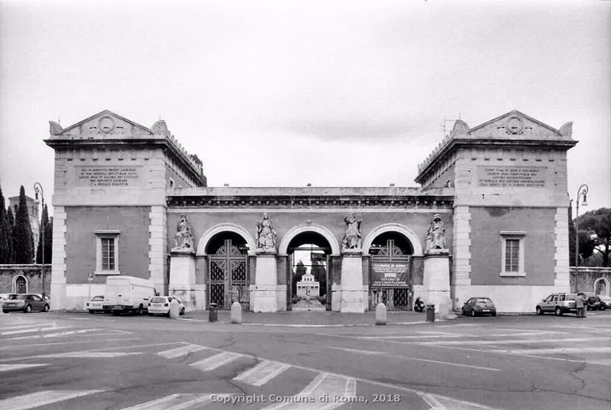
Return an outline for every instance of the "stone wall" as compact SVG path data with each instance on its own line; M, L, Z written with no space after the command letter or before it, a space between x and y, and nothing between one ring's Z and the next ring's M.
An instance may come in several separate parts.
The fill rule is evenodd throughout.
M596 284L597 280L602 279L606 285L606 290L601 291L602 294L611 295L611 267L579 267L576 271L573 266L570 269L570 288L571 292L596 292Z
M43 282L41 266L40 264L11 264L9 265L0 265L0 293L2 294L18 292L15 288L15 279L19 276L23 276L26 281L27 292L43 294ZM50 293L51 273L51 265L47 264L45 267L44 291L48 294Z

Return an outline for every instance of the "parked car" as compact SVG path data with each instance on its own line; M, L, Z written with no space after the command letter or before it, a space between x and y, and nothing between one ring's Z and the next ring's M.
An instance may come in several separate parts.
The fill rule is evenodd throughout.
M170 315L170 303L175 299L179 304L179 312L182 316L185 312L185 306L178 298L170 296L157 296L151 298L148 307L148 311L149 315L161 314L168 316Z
M569 312L577 312L576 301L578 294L572 293L552 293L536 305L536 314L541 315L547 312L552 312L559 316Z
M581 296L584 298L586 309L589 310L605 310L604 306L601 306L601 302L600 297L593 292L581 292L577 294Z
M92 314L96 312L105 312L110 313L110 310L105 310L103 306L104 302L104 296L101 295L93 297L89 302L86 303L86 309L90 312L88 313Z
M609 309L610 311L611 307L611 297L603 295L600 295L601 305L602 309L604 310Z
M2 303L2 309L5 314L11 311L23 311L27 313L34 311L41 311L48 312L50 308L49 302L43 299L38 294L10 294L9 299Z
M466 315L470 315L474 317L480 315L488 314L492 316L496 316L496 309L495 305L492 300L486 297L472 297L465 302L462 308L462 313Z

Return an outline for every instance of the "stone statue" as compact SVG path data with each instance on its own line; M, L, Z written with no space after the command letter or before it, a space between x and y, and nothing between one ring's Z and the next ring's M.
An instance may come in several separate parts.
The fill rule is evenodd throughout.
M343 250L361 250L361 238L360 227L362 222L361 218L352 213L345 216L344 220L346 224L346 230L345 234L342 239Z
M426 239L426 250L437 249L446 249L445 230L443 226L443 222L439 214L435 214L433 219L428 229Z
M263 218L257 222L257 249L268 250L274 250L276 245L276 233L269 218L268 213L264 213Z
M189 225L187 219L186 215L181 215L179 222L177 225L177 232L175 236L175 246L172 250L193 250L193 236Z

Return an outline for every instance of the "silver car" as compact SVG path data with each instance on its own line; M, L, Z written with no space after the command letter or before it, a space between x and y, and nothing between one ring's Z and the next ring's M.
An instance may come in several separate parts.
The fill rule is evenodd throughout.
M577 312L576 302L577 298L583 298L574 293L555 293L550 295L537 304L536 309L536 313L539 315L549 312L555 313L558 317L568 312Z

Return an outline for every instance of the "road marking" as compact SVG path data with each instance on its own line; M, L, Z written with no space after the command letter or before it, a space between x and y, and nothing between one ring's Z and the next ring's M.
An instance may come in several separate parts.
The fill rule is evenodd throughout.
M37 358L110 358L121 357L131 355L144 354L141 352L106 352L84 351L74 352L54 354L38 355Z
M46 366L49 364L0 364L0 372L7 371L8 371L31 368L36 367Z
M21 323L17 325L7 325L3 326L3 330L20 329L32 327L42 327L46 326L47 327L52 326L56 326L55 322L50 325L47 323L29 323L25 324Z
M193 344L189 344L189 345L165 351L160 352L157 354L168 359L176 358L193 352L197 352L208 348L207 347Z
M16 349L20 349L26 347L48 346L53 345L79 344L92 343L110 342L115 341L120 341L141 340L138 338L122 338L118 339L106 339L100 340L78 341L70 341L54 342L50 342L35 344L23 344L15 346L10 346L0 347L0 351L7 350ZM1 362L4 359L0 359Z
M439 395L419 392L418 394L431 406L431 409L438 410L462 410L485 409L491 409L482 405L474 403L457 400L447 397Z
M342 406L351 401L356 395L356 379L352 378L325 373L320 373L312 382L299 393L285 401L280 402L264 409L269 410L285 409L292 410L328 410L335 409Z
M99 331L103 331L103 329L87 329L83 330L79 330L67 331L57 333L47 334L42 334L26 336L8 338L5 340L33 339L50 338L61 337L69 335L81 334L91 332ZM98 335L106 335L104 334L95 334Z
M244 372L232 380L243 382L255 386L262 386L291 367L291 365L268 360L264 360L254 367Z
M376 355L380 355L392 358L396 358L406 360L426 362L437 364L454 366L489 371L501 371L500 369L470 365L466 364L454 363L415 357L410 357L382 352L359 350L351 349L339 347L335 347L327 346L326 348L341 350L351 352L356 352L362 354Z
M206 394L184 393L177 394L174 394L134 406L123 409L126 410L152 410L177 409L175 410L186 409L198 405L196 409L200 409L212 402L212 396L214 395L219 398L229 397L232 394Z
M195 363L190 364L190 366L203 371L210 371L220 367L229 363L245 355L236 353L229 352L222 352L206 359Z
M48 331L52 331L62 329L71 328L73 327L67 326L59 326L61 327L55 326L47 326L45 327L40 327L24 329L18 330L8 331L0 333L0 335L11 335L27 333L40 332Z
M544 339L535 339L513 340L496 340L492 341L476 340L450 341L431 341L419 342L413 343L420 345L467 345L465 346L474 345L487 345L510 344L519 344L542 343L552 343L575 342L587 342L610 340L610 338L602 337L598 337L594 338L566 338Z
M62 390L58 391L43 391L19 396L0 401L0 409L7 410L5 409L24 410L39 407L57 402L68 400L74 398L102 392L104 390L91 390L79 391Z
M557 348L550 348L528 349L521 349L499 350L491 350L491 352L499 352L517 354L558 354L582 353L580 354L589 353L611 353L611 347L559 347Z

